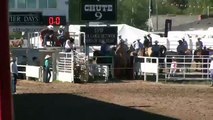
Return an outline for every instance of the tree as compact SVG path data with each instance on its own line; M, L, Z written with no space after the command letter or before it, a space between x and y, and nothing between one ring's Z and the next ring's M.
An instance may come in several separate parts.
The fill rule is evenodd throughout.
M184 10L187 9L189 1L187 0L169 0L169 2L176 5L176 7L180 9L180 10Z
M81 23L80 18L80 1L82 0L69 0L69 22L72 24L80 24Z
M169 0L169 2L176 5L177 7L178 8L182 10L186 9L188 6L189 1L187 0Z
M145 24L148 19L149 8L148 7L148 1L146 0L147 1L141 0L120 0L118 3L118 19L117 23L125 23L135 27L143 29L147 29L147 28L146 24Z

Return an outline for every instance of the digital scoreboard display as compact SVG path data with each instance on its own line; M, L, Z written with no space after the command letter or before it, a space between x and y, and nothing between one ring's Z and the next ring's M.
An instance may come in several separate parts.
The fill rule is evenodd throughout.
M9 17L9 22L10 26L34 26L51 25L55 26L66 25L66 16L45 16L41 14L43 13L39 12L10 12Z
M46 25L50 25L57 26L62 25L66 25L66 16L43 16L43 24Z

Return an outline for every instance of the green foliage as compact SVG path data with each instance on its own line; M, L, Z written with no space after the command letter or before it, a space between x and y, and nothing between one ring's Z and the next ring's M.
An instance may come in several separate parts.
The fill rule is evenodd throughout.
M206 14L208 9L207 10L208 5L210 8L209 10L210 14L213 13L213 9L210 7L213 7L213 0L157 0L159 5L159 14L185 14L189 15L190 14L195 15L202 14Z
M148 7L148 1L146 0L145 1L139 0L120 0L122 1L118 2L118 21L116 22L123 24L125 23L130 25L133 26L138 27L136 28L146 29L147 27L145 23L147 21L148 17L148 10L147 5Z
M178 9L183 10L188 8L188 5L189 1L187 0L169 0L170 3L175 4Z
M22 37L22 33L20 32L11 32L9 36L9 39L15 39L13 38L17 39L20 39Z

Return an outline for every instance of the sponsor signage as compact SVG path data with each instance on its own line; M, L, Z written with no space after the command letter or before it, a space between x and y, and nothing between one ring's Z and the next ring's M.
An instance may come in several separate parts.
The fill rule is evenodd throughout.
M117 43L117 27L113 27L115 26L111 27L81 27L80 31L83 32L85 32L85 37L86 45L99 45L103 44L100 42L105 41L107 44L112 45L116 45Z
M28 25L32 26L33 25L42 25L42 13L40 12L10 12L9 15L9 22L10 26L15 26Z
M94 21L115 21L117 16L117 0L81 0L81 20Z
M36 32L40 31L46 27L43 26L36 26L32 27L28 26L10 26L9 28L9 32Z
M52 25L57 26L62 25L66 25L66 16L42 16L42 13L40 12L10 12L9 17L9 22L10 26L31 26L48 25Z

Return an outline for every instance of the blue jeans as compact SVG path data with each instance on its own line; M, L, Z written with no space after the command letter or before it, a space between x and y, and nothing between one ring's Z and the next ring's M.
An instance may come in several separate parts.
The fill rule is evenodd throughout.
M211 74L211 84L213 84L213 69L209 70L211 71L210 76Z
M49 68L45 68L45 81L43 82L48 83L50 82L51 75L51 72Z
M13 73L11 73L11 77L12 81L11 84L12 82L12 93L15 93L16 91L17 77L18 77L17 74Z

